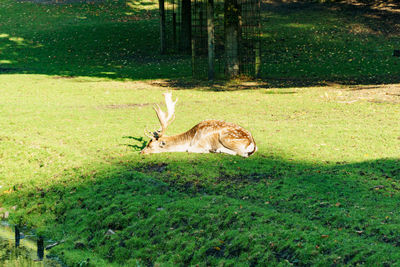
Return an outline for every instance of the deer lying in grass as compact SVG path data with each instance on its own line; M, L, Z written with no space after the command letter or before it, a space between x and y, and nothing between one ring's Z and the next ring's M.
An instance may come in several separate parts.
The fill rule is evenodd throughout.
M177 100L173 102L171 93L164 93L165 100L167 108L167 116L157 104L154 108L161 125L159 130L151 133L152 135L146 135L151 138L148 144L141 152L141 154L146 154L168 152L181 152L204 153L225 153L233 155L239 155L243 157L247 157L258 151L255 142L250 132L239 126L232 123L216 120L206 120L199 123L191 129L184 133L172 136L165 136L166 128L171 124L175 117L174 113Z

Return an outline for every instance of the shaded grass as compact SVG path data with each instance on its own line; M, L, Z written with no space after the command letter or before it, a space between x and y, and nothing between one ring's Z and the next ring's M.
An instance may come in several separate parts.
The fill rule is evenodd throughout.
M156 16L156 6L152 1L150 6L137 5L136 1L106 1L95 4L85 3L76 3L55 5L51 4L17 3L10 1L1 1L0 20L3 26L0 35L0 48L3 54L1 64L8 72L25 73L32 73L69 76L90 76L120 79L128 78L132 79L173 78L188 76L192 73L186 66L190 66L188 58L163 56L158 55L158 22Z
M106 1L98 3L38 4L27 2L16 3L8 0L2 0L0 12L0 21L2 28L0 35L0 49L2 53L0 64L0 71L4 73L26 73L71 76L80 76L103 77L114 79L184 79L191 76L191 65L189 56L159 55L157 8L154 2L120 1ZM397 24L398 16L367 9L356 9L337 4L277 4L263 4L262 13L262 77L270 87L280 87L321 85L331 82L350 84L373 84L398 82L400 66L397 58L392 56L393 50L398 48L400 42Z
M323 84L327 81L333 81L348 84L355 84L359 83L368 84L396 82L399 70L398 58L393 57L393 50L399 47L399 29L393 26L398 19L395 14L390 16L384 12L379 12L361 8L347 7L340 4L329 4L325 5L292 3L285 5L265 5L265 13L263 13L263 21L265 26L264 37L264 53L262 71L262 77L276 81L273 85L300 85Z
M67 236L67 242L57 251L76 249L76 243L84 244L81 250L99 255L109 260L130 265L138 261L147 265L153 263L180 265L200 263L214 265L220 263L266 264L291 263L300 265L317 264L373 264L380 263L393 264L398 262L398 218L395 207L398 200L398 193L392 191L391 184L398 184L398 160L385 160L328 168L292 163L285 163L280 160L257 160L264 168L261 173L248 173L244 175L220 175L219 179L198 179L196 184L187 181L182 173L173 170L171 175L152 173L145 176L134 167L137 161L127 162L126 166L117 165L105 170L98 169L96 175L83 176L80 183L71 186L71 182L46 188L46 199L54 197L58 200L43 204L45 210L54 212L56 222L61 223L62 230L73 229L75 237ZM374 190L375 182L370 179L371 173L381 184L384 179L384 189ZM224 159L216 159L221 170L226 164ZM391 171L396 180L386 180L386 176ZM22 201L21 205L25 208L36 206ZM115 235L105 235L108 229L116 231ZM180 161L179 166L186 170L191 169ZM61 228L52 229L61 238ZM213 165L209 158L202 164ZM359 174L367 169L369 174ZM91 181L82 183L83 178ZM203 168L195 170L202 172Z

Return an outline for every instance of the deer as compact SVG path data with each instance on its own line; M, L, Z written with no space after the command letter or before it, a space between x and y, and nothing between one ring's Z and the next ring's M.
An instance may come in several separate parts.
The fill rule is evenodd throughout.
M172 93L168 92L163 94L165 99L167 113L161 110L160 106L157 104L153 107L160 123L161 129L151 132L145 130L145 134L151 139L140 153L143 155L148 154L168 152L210 153L224 153L232 155L238 155L244 157L248 157L257 151L257 146L250 132L238 125L220 120L205 120L199 123L186 132L171 136L165 136L166 128L175 120L175 105L179 99L172 101Z

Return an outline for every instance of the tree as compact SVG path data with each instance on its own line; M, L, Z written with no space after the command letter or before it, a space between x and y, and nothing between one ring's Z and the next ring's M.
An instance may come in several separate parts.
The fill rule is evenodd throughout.
M159 4L160 22L160 50L161 54L164 54L166 51L166 31L165 12L165 5L164 0L159 0Z
M215 56L214 49L214 41L215 43L214 34L214 1L212 0L207 0L207 26L208 46L208 77L209 81L214 79L214 60Z
M180 44L181 50L187 53L190 53L191 49L191 0L182 0L181 17L182 21L181 26Z
M241 15L238 3L238 0L225 0L224 10L224 14L225 22L224 20L225 40L225 44L226 66L226 74L228 78L232 78L239 75L239 51L240 25L240 17Z

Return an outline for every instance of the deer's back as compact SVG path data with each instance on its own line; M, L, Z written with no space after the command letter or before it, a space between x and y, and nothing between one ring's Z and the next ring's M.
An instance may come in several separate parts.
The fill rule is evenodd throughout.
M226 138L237 139L248 140L253 143L253 139L249 131L240 126L233 123L223 121L219 120L206 120L199 123L190 130L188 131L193 131L196 135L200 135L204 136L217 134L220 136L225 136Z

